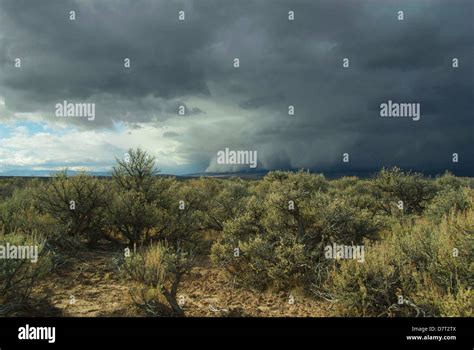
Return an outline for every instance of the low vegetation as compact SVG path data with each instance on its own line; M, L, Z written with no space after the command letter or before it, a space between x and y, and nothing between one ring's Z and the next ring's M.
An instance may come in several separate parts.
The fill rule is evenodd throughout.
M224 271L237 288L275 293L297 290L309 297L331 303L336 316L472 316L474 255L474 180L448 174L432 179L396 168L382 170L371 179L349 177L329 181L324 176L302 172L270 172L261 180L203 178L182 180L160 175L154 158L142 150L130 150L125 159L118 159L111 178L96 178L83 173L72 176L62 172L46 180L0 179L0 246L35 246L40 249L37 263L19 259L0 259L0 315L9 315L28 304L35 286L54 271L58 256L72 254L79 249L93 250L107 243L117 254L117 267L122 278L130 282L130 293L136 306L147 314L155 316L185 316L178 297L182 279L189 275L198 259L207 259ZM328 255L328 250L338 246L358 248L358 256Z

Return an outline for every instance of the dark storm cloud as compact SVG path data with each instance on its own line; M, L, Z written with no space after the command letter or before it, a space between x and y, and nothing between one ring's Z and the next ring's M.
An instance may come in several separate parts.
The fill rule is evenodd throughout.
M188 95L209 95L202 70L190 60L192 52L206 45L211 34L209 27L194 25L192 18L184 25L177 25L176 15L181 6L170 1L141 1L139 5L134 1L117 1L112 3L107 1L5 1L0 3L3 52L1 73L2 91L9 108L15 111L28 112L32 111L51 112L56 102L66 99L95 102L103 115L96 121L108 126L111 118L131 118L129 112L140 121L152 119L153 115L170 109L165 100ZM17 57L22 58L22 69L13 68L13 60ZM131 68L127 71L123 66L125 57L131 59ZM69 10L76 10L76 21L69 21ZM118 104L120 108L113 108L113 104ZM106 107L101 109L101 102Z
M196 119L183 119L187 130L179 132L180 152L193 162L208 165L218 150L229 147L259 150L259 165L268 168L288 168L301 167L327 170L375 168L385 165L398 165L422 169L452 169L467 173L474 170L468 159L473 159L472 138L474 127L473 117L473 1L315 1L244 0L235 2L218 0L182 1L41 1L1 0L0 6L0 91L10 112L51 112L55 103L64 99L96 102L99 115L95 124L84 123L84 127L112 126L112 120L131 123L162 122L175 117L178 105L185 105L188 113L196 115ZM421 119L417 122L407 119L384 119L379 116L380 104L389 101L421 103ZM210 113L187 99L206 101L223 112ZM450 161L453 152L460 153L461 162L455 169ZM23 68L19 70L12 67L14 57L22 57ZM186 11L186 21L179 22L176 14L182 9ZM342 164L342 155L345 151L351 155L350 164ZM77 21L68 21L69 10L77 10ZM132 67L126 71L123 67L123 58L130 58ZM295 10L295 22L287 21L288 10ZM451 69L451 59L459 58L460 68ZM342 58L350 58L350 69L342 68ZM232 68L232 59L240 58L240 69ZM295 116L288 116L288 105L295 105ZM398 10L404 10L404 21L397 21ZM226 114L229 106L237 109L233 115ZM178 137L170 132L165 137Z

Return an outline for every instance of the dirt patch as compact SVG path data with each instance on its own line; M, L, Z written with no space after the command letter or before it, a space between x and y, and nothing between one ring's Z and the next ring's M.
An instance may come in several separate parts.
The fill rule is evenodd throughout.
M107 251L83 251L68 259L68 263L61 267L44 281L40 286L47 295L50 304L45 315L46 317L51 309L63 316L79 317L143 316L135 307L129 293L130 283L120 277L114 263L115 253ZM328 303L319 302L303 296L286 293L264 293L236 288L222 270L213 266L207 261L202 261L184 280L178 294L179 298L183 303L183 308L187 316L204 317L243 316L270 317L289 317L327 316L329 309Z
M235 287L223 270L204 264L206 265L194 268L191 275L187 277L179 294L184 298L184 308L186 315L193 316L244 316L267 317L280 317L291 316L295 317L322 316L328 314L328 305L297 294L285 293L258 292Z
M115 253L103 251L79 252L76 256L68 258L67 264L61 267L45 280L42 286L46 291L53 306L62 312L62 316L76 317L81 316L89 317L104 316L134 316L132 308L127 283L120 278L113 265Z

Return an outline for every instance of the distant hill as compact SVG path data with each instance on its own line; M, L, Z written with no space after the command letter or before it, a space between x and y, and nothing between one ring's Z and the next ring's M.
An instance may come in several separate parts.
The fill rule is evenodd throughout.
M49 177L61 171L43 170L9 170L11 171L0 172L0 177ZM102 177L111 176L111 172L101 172L87 171L86 173L94 176L98 176ZM69 175L74 175L81 172L72 170L68 170L67 173Z
M181 175L166 174L160 173L159 176L172 176L183 179L201 177L207 177L226 178L235 177L251 179L257 179L261 178L267 174L267 171L261 172L244 172L222 173L205 172ZM12 170L10 171L0 172L0 177L49 177L61 171L41 170ZM108 177L112 176L112 172L108 172L86 171L86 173L92 176L103 177ZM67 174L71 176L80 173L79 171L69 170L68 169Z
M260 169L240 172L204 172L185 174L181 175L167 174L160 173L159 176L171 176L180 179L186 179L202 177L223 178L227 178L236 177L249 180L262 178L271 170L264 170ZM329 171L309 169L309 172L315 174L322 174L329 179L335 179L347 176L356 176L360 178L369 178L377 174L379 170L363 169L355 169L344 171ZM49 177L61 171L45 170L31 170L17 169L3 172L0 172L0 177ZM87 174L99 177L110 177L113 173L110 171L86 171ZM426 176L434 176L443 174L445 170L414 170L422 173ZM67 170L68 175L74 175L80 173L79 171L71 170ZM470 175L451 171L457 176L468 176ZM291 171L295 172L299 169L280 169L283 171Z
M188 174L180 176L181 177L189 178L202 177L226 178L235 177L250 179L259 179L264 177L268 172L267 170L257 170L259 171L237 172L204 172Z
M183 177L209 177L224 178L237 177L247 179L259 179L264 177L270 170L250 170L252 171L238 172L209 172L195 173L183 175ZM318 174L322 173L326 178L333 179L342 177L347 176L356 176L362 178L366 178L371 177L378 172L377 171L367 170L336 171L331 171L313 170L309 169L308 171L314 174ZM287 171L296 172L300 169L281 169L281 171Z

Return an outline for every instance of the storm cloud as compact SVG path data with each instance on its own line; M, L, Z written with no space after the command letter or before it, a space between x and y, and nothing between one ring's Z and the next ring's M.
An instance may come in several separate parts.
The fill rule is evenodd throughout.
M171 159L169 171L182 172L179 167L202 171L234 171L216 163L216 153L226 148L258 151L259 169L287 169L308 168L318 171L374 170L384 166L398 165L405 168L429 171L449 170L462 175L474 175L472 138L474 131L473 109L474 105L474 47L473 2L469 0L438 1L424 0L417 1L253 0L230 1L218 0L181 1L133 0L100 1L84 0L0 0L0 117L0 124L26 120L42 121L52 127L74 127L77 133L103 133L110 136L119 124L131 138L130 146L141 145L160 159ZM92 122L82 118L58 119L54 114L54 105L64 100L96 104L96 119ZM389 101L420 104L421 117L418 122L407 118L381 118L380 105ZM111 153L120 157L127 145L125 137L123 143L108 145ZM94 158L71 154L67 158L73 163L94 162ZM101 152L99 141L87 150ZM459 163L452 163L452 153L459 153ZM350 155L349 163L342 162L344 152ZM15 67L15 58L21 58L21 68ZM130 68L123 67L125 58L130 59ZM185 20L178 20L179 11L184 11ZM294 11L294 21L288 19L288 11ZM288 106L294 106L294 115L288 115ZM75 11L76 20L70 21L70 11ZM452 65L454 57L460 62L456 69ZM349 59L349 67L342 66L344 58ZM0 156L7 146L0 142ZM234 58L239 58L239 68L234 67ZM403 21L398 18L398 11L403 11ZM102 164L106 159L95 159Z

